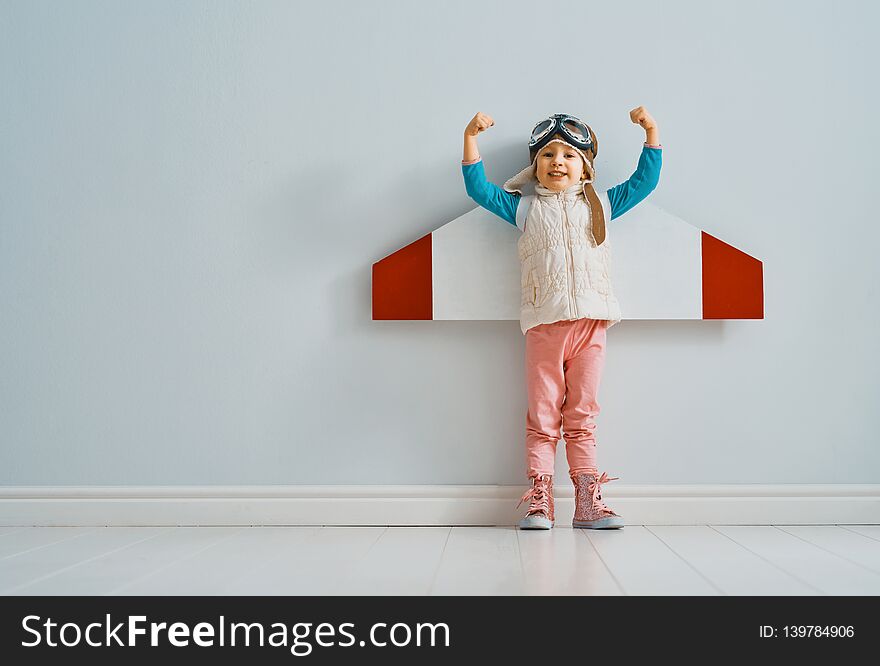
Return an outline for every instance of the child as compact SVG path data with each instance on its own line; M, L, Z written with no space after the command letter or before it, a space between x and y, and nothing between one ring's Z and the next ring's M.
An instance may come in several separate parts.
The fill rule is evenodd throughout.
M591 128L573 116L557 114L536 124L529 141L530 165L499 187L487 181L477 146L477 135L495 124L491 117L478 112L465 129L462 168L467 194L479 204L522 230L517 247L522 268L520 324L526 339L526 364L528 407L526 419L526 470L532 486L519 501L531 500L525 517L519 522L520 529L551 529L555 522L552 486L556 446L563 428L570 475L575 488L575 513L572 527L598 529L623 527L623 518L601 502L600 485L617 478L598 473L595 460L595 418L600 408L596 397L604 361L607 329L620 321L621 313L610 282L610 250L606 222L615 219L643 200L658 184L662 152L656 123L643 106L630 111L631 120L646 130L646 140L635 173L626 181L599 195L593 188L598 141ZM524 195L525 186L534 186L533 195Z

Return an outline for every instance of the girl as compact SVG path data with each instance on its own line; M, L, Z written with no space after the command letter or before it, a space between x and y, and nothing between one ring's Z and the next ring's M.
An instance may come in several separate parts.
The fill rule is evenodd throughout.
M499 187L487 181L477 146L477 135L495 124L493 118L478 112L465 128L462 168L467 193L475 202L521 229L518 248L522 268L520 323L526 339L526 366L528 405L526 420L526 470L532 485L519 502L530 500L529 508L518 526L522 529L551 529L555 520L552 489L556 446L563 428L570 477L575 487L575 509L573 527L594 529L623 528L623 518L601 502L600 485L617 478L598 473L595 458L595 420L600 408L597 395L604 360L607 329L622 320L610 279L610 248L606 224L642 201L658 184L662 154L656 122L642 105L630 112L630 119L646 130L646 139L635 173L625 182L598 194L594 188L594 163L598 150L597 138L590 127L572 115L556 114L535 124L529 142L530 165ZM533 194L524 193L531 186Z

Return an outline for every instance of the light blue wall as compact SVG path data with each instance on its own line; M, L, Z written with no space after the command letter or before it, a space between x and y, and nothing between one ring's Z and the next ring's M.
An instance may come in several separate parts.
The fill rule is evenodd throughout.
M537 118L562 110L587 118L599 135L598 184L608 188L631 175L645 136L627 114L641 103L657 118L665 151L655 204L765 261L766 321L624 322L610 331L598 431L600 468L629 483L880 483L877 252L880 230L876 216L878 121L876 5L866 2L556 2L178 2L4 2L0 7L0 485L524 483L524 340L516 322L371 322L371 263L471 209L460 175L461 131L477 110L493 115L497 125L480 138L489 177L499 183L526 164L526 135Z

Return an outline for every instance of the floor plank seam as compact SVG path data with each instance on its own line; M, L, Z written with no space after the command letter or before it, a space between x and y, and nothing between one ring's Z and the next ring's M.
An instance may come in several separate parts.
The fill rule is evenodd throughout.
M718 594L722 596L728 596L722 589L717 586L690 562L667 543L658 535L649 528L646 524L645 529L663 544L671 552L683 562L702 579L709 584L711 588L715 589Z
M833 556L848 562L865 570L876 575L880 575L880 571L875 570L868 567L843 555L830 550L821 545L808 540L798 535L788 531L779 526L773 526L774 528L784 533L796 538Z
M4 556L0 557L0 561L13 558L18 556L34 552L67 541L69 541L91 534L99 529L106 529L104 528L96 528L85 532L70 536L38 546ZM33 528L36 529L53 529L51 528Z
M54 571L50 573L30 580L25 583L17 585L0 592L0 594L8 594L14 591L23 589L35 584L49 579L67 571L69 571L83 565L103 558L154 538L158 537L163 532L160 532L149 536L88 558Z
M230 539L241 533L245 528L239 528L234 532L226 536L211 542L199 549L182 558L176 559L146 574L137 577L107 592L105 596L118 596L122 590L159 573L180 562L186 561L217 544Z
M429 585L427 595L432 596L436 582L436 580L444 560L447 546L454 527L449 527L447 533L446 538L442 547L439 560Z
M825 592L771 561L729 536L718 530L713 525L707 525L712 529L738 546L743 549L762 560L764 562L800 583L815 591L819 594L825 596Z
M854 534L870 539L874 541L880 541L880 539L864 534L855 530L850 529L847 525L838 525L836 526L846 530Z
M523 583L523 588L525 592L525 588L526 574L522 556L522 549L521 549L519 529L515 529L514 532L518 559L520 568L520 572Z
M581 535L591 546L608 573L614 581L622 596L630 596L621 583L610 568L593 542L585 530L579 528L578 531Z
M364 553L362 554L361 559L365 559L374 546L381 540L384 535L388 532L389 528L388 526L385 526L385 529L379 533L375 540L371 543Z

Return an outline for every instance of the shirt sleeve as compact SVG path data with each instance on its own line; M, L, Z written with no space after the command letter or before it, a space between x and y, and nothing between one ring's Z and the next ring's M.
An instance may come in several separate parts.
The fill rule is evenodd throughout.
M610 189L607 193L611 207L611 220L619 217L642 201L654 190L658 183L662 164L662 147L644 144L636 170L628 180Z
M516 212L520 199L519 194L509 193L486 179L483 163L480 160L472 163L462 163L462 169L466 190L469 197L482 207L490 211L513 225L516 225Z

